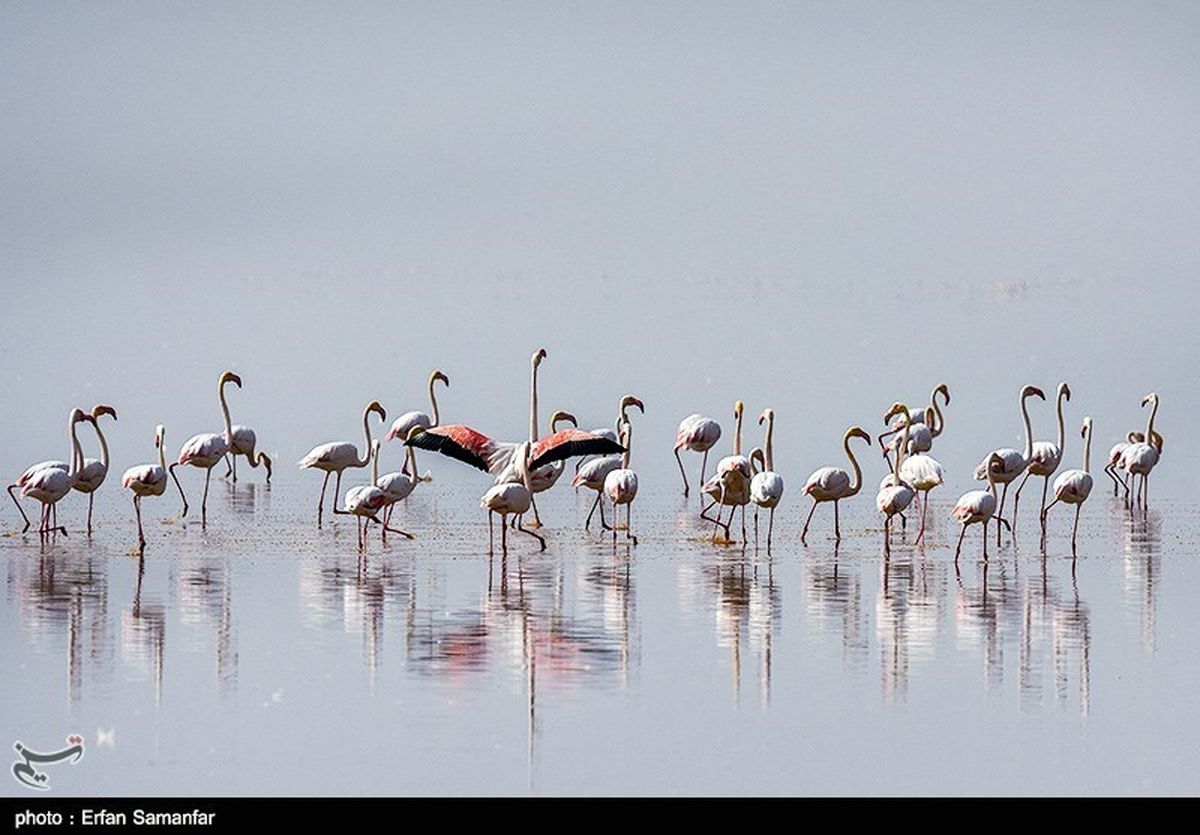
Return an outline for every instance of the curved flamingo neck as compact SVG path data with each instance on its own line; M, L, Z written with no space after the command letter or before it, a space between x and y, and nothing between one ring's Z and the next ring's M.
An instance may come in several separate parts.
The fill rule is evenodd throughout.
M855 495L860 491L862 482L862 473L861 468L850 446L851 435L848 432L844 437L843 447L846 455L853 469L854 473L852 483L846 497Z
M1092 437L1092 423L1089 421L1087 425L1084 440L1083 463L1083 468L1084 472L1090 472L1090 456Z
M530 427L529 440L531 444L536 443L539 437L538 426L538 406L537 385L538 369L539 363L535 360L531 365L530 409Z
M79 471L82 467L82 452L80 443L77 434L77 421L72 420L69 427L72 446L72 451L71 462L68 474L73 480L78 476Z
M415 458L415 445L407 445L407 464L410 474L414 481L418 480L418 474Z
M1056 408L1057 412L1057 445L1060 455L1064 448L1065 436L1063 410L1063 403L1065 395L1065 389L1060 387L1058 392Z
M906 455L910 436L911 420L911 416L906 407L902 412L904 422L902 438L900 446L897 451L897 458L892 480L893 486L899 486L900 482L900 469Z
M1145 434L1145 443L1153 445L1153 428L1159 402L1157 396L1156 396L1153 401L1152 409L1148 418L1147 426Z
M997 499L997 495L995 477L990 459L986 468L988 489L995 501Z
M166 466L165 461L165 431L159 435L158 442L158 465L160 468L165 470Z
M944 427L944 417L938 404L937 397L941 390L936 388L931 395L931 410L926 413L930 424L930 432L933 437L939 436L942 432Z
M219 401L223 415L225 430L225 440L227 445L232 446L232 428L230 412L226 399L224 388L227 381L222 380L218 387L218 395Z
M362 419L365 439L364 452L365 457L361 460L356 459L356 466L361 467L365 466L370 463L372 447L372 436L369 427L369 418L371 411L369 406L364 410Z
M371 444L371 484L378 487L379 475L379 464L380 446L378 440L373 440Z
M1025 429L1025 445L1023 458L1028 461L1032 458L1032 434L1031 423L1027 408L1027 396L1022 395L1021 400L1021 408Z
M437 379L436 373L430 377L428 385L429 400L431 405L432 419L432 426L436 426L440 425L440 419L439 408L436 397L435 386Z
M100 449L100 458L103 469L107 471L109 467L110 460L109 455L109 449L104 435L97 419L95 425L95 430L98 438Z

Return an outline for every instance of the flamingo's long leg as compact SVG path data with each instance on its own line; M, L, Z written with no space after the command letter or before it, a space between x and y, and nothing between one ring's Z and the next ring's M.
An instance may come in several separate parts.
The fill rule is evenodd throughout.
M335 491L332 512L335 515L348 515L349 512L338 508L338 500L341 495L340 486L340 481L342 476L342 472L340 469L336 474Z
M211 467L206 469L204 495L203 493L202 506L202 526L206 524L206 505L209 488L211 473Z
M90 537L93 531L92 521L94 500L94 492L88 494L88 500L89 504L87 522L87 532Z
M139 550L144 550L146 544L140 510L140 496L135 493L133 500L138 530L139 546Z
M1072 554L1075 555L1076 551L1076 539L1078 526L1082 504L1077 502L1076 506L1075 517L1072 532Z
M585 520L585 530L590 530L590 523L597 508L601 503L602 491L597 491L596 498Z
M320 528L322 524L322 519L324 503L330 472L326 470L321 493L319 498L317 519L318 523L318 528Z
M676 446L674 452L679 468L683 482L684 488L684 493L685 497L689 495L689 486L684 466L680 454L680 448Z
M768 532L767 539L767 551L770 555L772 545L773 525L774 507L770 507L769 512Z
M705 450L703 454L701 474L699 483L701 486L705 483L706 463L707 465L708 450Z
M841 539L840 534L839 504L840 499L835 499L834 502L835 526L835 538L838 542Z
M1044 481L1041 502L1040 518L1042 522L1043 535L1044 534L1045 528L1046 501L1049 483L1049 475L1044 477Z
M801 538L801 542L805 544L805 538L809 529L809 525L819 502L814 497L812 506L808 515L804 526L802 530Z
M957 564L961 550L961 548L965 535L968 526L964 524L962 527L956 549L955 556L955 563Z
M22 530L22 533L26 532L31 526L31 522L13 491L19 486L14 484L7 488L8 492L24 521L24 526Z
M1026 482L1032 473L1028 468L1027 468L1022 479L1015 492L1014 501L1014 505L1012 515L1012 524L1015 526L1017 520L1017 516L1019 505L1020 494Z
M1007 481L1004 485L1001 496L1001 500L999 510L997 515L1001 518L1003 518L1003 511L1007 493L1008 484ZM997 546L999 546L1001 533L1000 526L997 526Z
M175 467L179 465L176 463L170 465L168 469L171 476L179 491L183 505L183 507L180 518L186 517L188 510L188 504L183 489L175 471Z
M633 546L638 546L638 539L632 532L631 514L632 502L628 502L626 506L627 507L626 520L626 537L628 541L631 541Z
M531 536L539 541L541 551L546 550L546 541L542 536L524 527L522 523L522 517L518 517L516 529Z
M538 528L542 527L538 510L534 496L531 493L530 500L534 518L531 527Z

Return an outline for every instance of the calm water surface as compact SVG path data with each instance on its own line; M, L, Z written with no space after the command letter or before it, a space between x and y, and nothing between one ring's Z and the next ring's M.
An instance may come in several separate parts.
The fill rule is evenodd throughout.
M577 531L588 501L561 488L541 503L551 539L545 554L518 535L507 558L489 557L476 491L434 482L396 515L420 537L356 552L354 524L341 520L317 534L311 517L317 482L290 475L272 488L246 483L214 490L207 532L194 521L159 523L178 509L174 500L147 501L150 543L144 561L128 554L133 532L127 498L108 488L100 494L98 530L90 541L77 530L82 503L74 497L62 507L72 535L46 547L10 531L0 541L6 585L0 604L0 644L7 674L0 700L4 738L52 749L71 730L86 735L85 761L52 774L55 793L384 794L429 793L1194 793L1200 788L1197 715L1195 509L1164 499L1136 524L1099 488L1086 509L1077 562L1069 558L1069 519L1058 516L1045 558L1037 550L1032 512L987 566L979 561L977 531L956 571L947 496L941 496L928 548L899 544L882 559L879 524L865 497L845 507L841 548L828 537L830 518L819 512L807 549L798 543L799 501L781 511L773 553L706 543L692 503L666 490L639 497L634 516L642 544L631 552ZM4 793L24 791L6 779Z

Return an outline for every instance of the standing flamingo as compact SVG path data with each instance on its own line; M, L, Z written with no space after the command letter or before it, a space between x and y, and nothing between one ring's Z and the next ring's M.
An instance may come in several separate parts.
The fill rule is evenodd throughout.
M138 528L139 554L143 553L146 543L141 514L141 499L145 496L161 496L165 492L168 473L165 462L165 428L161 425L157 425L155 433L155 445L158 455L158 463L137 466L130 468L123 474L122 485L133 492L133 501ZM183 498L182 488L172 471L172 476Z
M801 536L801 543L806 544L805 540L812 517L819 503L830 501L834 502L835 526L835 539L840 542L839 502L843 499L852 497L860 491L862 482L862 471L850 447L850 438L857 437L864 439L869 447L872 443L870 435L859 426L852 426L845 433L843 439L843 449L854 471L853 482L845 470L833 467L823 467L813 472L807 480L802 492L813 497L813 505L807 518Z
M113 407L97 403L92 409L93 422L100 448L100 459L84 458L74 486L75 490L88 495L87 534L91 536L93 529L92 522L94 498L94 493L105 481L109 467L109 452L107 443L98 421L101 416L108 415L117 421L117 413Z
M1023 473L1032 455L1032 430L1026 402L1029 397L1035 396L1045 400L1045 395L1039 388L1026 385L1019 393L1020 407L1025 428L1025 447L1023 453L1011 448L1003 448L995 450L975 469L974 476L975 480L985 480L987 476L987 469L994 456L998 456L1001 463L993 474L993 481L1004 485L1001 495L998 516L1003 519L1003 511L1009 483L1014 480ZM997 525L997 546L1000 542L1001 530Z
M412 539L414 535L392 529L390 526L396 503L407 499L419 483L431 480L428 475L423 477L418 475L415 453L416 446L406 446L407 461L402 471L389 473L378 478L374 481L384 493L387 500L383 532L384 539L388 531L398 532ZM420 426L414 425L409 430L409 438L414 438L424 430Z
M43 469L57 469L65 473L70 471L74 463L75 450L78 446L75 427L78 421L85 419L85 413L76 407L69 413L68 438L71 445L71 463L55 460L47 460L36 463L27 468L23 472L7 489L11 499L25 522L21 533L27 532L31 525L30 521L15 492L21 488L39 471Z
M231 371L226 371L219 377L217 386L218 398L224 420L225 434L207 433L192 436L182 447L176 462L170 465L169 469L173 477L175 466L187 465L205 469L205 485L202 503L202 525L206 524L206 505L212 468L223 459L229 448L229 440L232 434L232 428L229 409L225 398L224 385L231 382L240 388L242 379ZM183 505L181 516L186 516L188 511L188 503L181 490Z
M1034 442L1026 471L1014 495L1013 522L1015 524L1021 492L1030 475L1042 476L1044 480L1039 519L1043 519L1050 479L1061 463L1064 447L1064 429L1063 402L1071 399L1071 392L1067 383L1063 382L1058 387L1056 399L1057 425L1057 443L1041 441Z
M435 370L430 375L428 382L428 394L432 416L420 411L411 411L403 413L394 421L384 439L390 441L394 439L405 441L409 438L414 427L418 427L424 431L440 424L440 417L434 383L441 382L448 388L451 380L440 370Z
M947 384L941 383L933 389L930 398L930 404L928 408L911 413L909 446L907 453L911 455L927 452L932 449L933 440L939 436L944 429L944 417L938 403L938 394L942 395L946 407L950 402L950 394ZM888 453L895 449L899 439L894 437L890 444L884 442L886 437L897 435L903 428L903 418L898 418L884 434L880 436L879 441L890 470L894 469Z
M878 510L885 515L885 554L890 554L890 525L892 516L907 509L915 494L913 488L902 480L900 474L903 468L904 459L909 447L910 417L906 404L895 402L883 419L886 426L893 416L899 414L905 421L900 441L896 448L896 469L892 476L890 484L881 488L877 495L876 505Z
M1108 463L1103 470L1114 483L1114 497L1118 496L1118 489L1124 489L1128 495L1128 487L1125 476L1118 478L1117 471L1124 468L1124 453L1129 446L1144 441L1143 433L1131 430L1126 437L1126 441L1116 444L1110 449ZM1156 430L1153 437L1153 443L1161 456L1163 447L1163 439L1160 433Z
M630 469L631 443L632 428L629 422L622 424L622 442L625 449L621 457L621 467L606 474L603 488L604 492L612 502L613 523L612 530L614 548L617 540L618 516L618 508L623 504L626 508L626 540L637 546L638 538L632 534L631 515L631 507L638 491L638 478L636 473Z
M674 452L683 480L685 496L689 495L689 485L680 455L680 449L703 453L703 457L699 483L704 484L708 452L717 442L721 435L721 428L717 422L699 414L693 413L681 421L677 430Z
M314 447L299 463L300 468L316 468L325 473L317 514L318 528L322 526L324 500L330 474L336 474L333 514L341 514L346 511L339 511L336 506L337 497L340 493L340 483L343 471L352 468L356 469L366 467L371 461L372 436L370 431L369 418L372 413L377 414L382 421L386 421L386 412L378 401L373 400L365 406L362 415L362 421L365 439L364 446L364 458L360 459L355 445L348 442L331 442Z
M987 561L988 525L993 518L997 519L998 526L1008 524L1002 517L997 515L996 478L998 473L1003 471L1005 459L1001 451L991 452L987 459L981 464L988 486L988 490L975 490L969 491L961 496L952 511L952 515L961 522L962 526L955 554L955 565L957 566L963 540L969 524L983 523L983 561Z
M33 498L43 503L39 533L43 536L56 532L62 532L65 537L67 532L65 527L51 524L51 514L57 515L53 507L72 490L77 479L83 458L81 449L75 429L78 421L87 421L95 424L95 418L91 415L75 409L79 414L72 413L71 427L72 447L72 456L70 465L67 471L54 467L45 467L34 472L24 483L21 488L21 498Z
M379 520L378 513L382 510L389 509L395 502L381 486L378 470L378 464L380 453L380 441L376 439L371 441L371 484L353 487L347 492L342 513L354 515L358 526L358 546L361 551L367 545L367 526L370 520L380 524L383 531L382 535L385 539L388 530L402 535L409 539L413 539L414 535L398 529L389 529L385 520ZM414 431L420 431L419 427L413 427Z
M523 516L530 508L532 501L532 492L529 476L529 457L532 444L524 441L516 447L513 455L512 464L519 481L507 481L498 483L488 490L481 499L481 506L488 510L489 530L489 556L494 552L494 541L493 514L501 514L502 544L503 553L507 554L507 517L511 514L516 516L516 529L531 536L539 541L540 550L544 551L546 547L545 539L534 531L524 528L521 521ZM423 436L419 435L409 444Z
M1046 531L1046 520L1049 510L1057 503L1062 502L1075 505L1075 517L1072 532L1072 555L1076 554L1076 539L1080 513L1083 503L1087 500L1093 486L1093 481L1090 471L1090 457L1092 426L1092 418L1084 417L1081 433L1084 440L1083 468L1066 470L1055 479L1053 487L1055 498L1045 509L1042 516L1042 529Z
M269 485L272 474L272 461L264 452L256 451L257 442L256 433L252 428L240 425L234 425L231 429L232 442L225 457L227 469L224 477L229 478L232 474L232 480L236 485L237 479L236 466L238 456L245 457L250 467L255 468L260 465L264 467L266 475L265 481Z
M750 484L750 496L755 505L754 523L756 550L758 541L758 527L759 509L766 508L769 512L767 552L771 552L774 513L784 494L784 479L773 469L773 444L774 410L769 408L761 413L758 419L759 426L766 422L764 450L754 449L751 455L752 463L757 452L763 470L753 475Z
M536 494L547 491L554 486L565 470L565 461L557 461L540 468L530 474L530 484L534 497L530 501L535 518L530 527L542 527L536 504ZM558 410L552 414L550 419L551 435L559 431L557 427L558 423L570 423L572 427L577 427L578 423L574 415L564 411Z
M713 537L715 543L717 529L723 527L726 533L726 540L730 539L729 526L738 507L742 507L742 542L745 543L745 505L750 501L749 484L754 474L749 458L742 454L742 432L744 405L739 399L734 405L735 429L732 454L721 459L718 463L716 474L701 486L701 492L714 500L707 507L702 509L700 515L702 519L715 522ZM721 517L725 506L731 507L729 524L722 524ZM718 510L717 519L713 519L706 514L715 506Z
M1153 444L1144 441L1129 446L1123 454L1122 465L1131 475L1132 479L1130 497L1134 505L1148 512L1148 477L1160 458L1159 448ZM1154 440L1154 424L1159 404L1159 399L1157 393L1150 393L1142 401L1143 409L1149 402L1152 406L1143 438ZM1133 495L1139 474L1142 478L1141 485L1137 490L1137 496Z
M944 483L944 471L942 465L926 452L904 457L902 466L899 471L900 479L918 493L923 495L921 499L921 514L920 527L914 543L922 543L926 528L926 520L929 491Z
M622 466L622 456L607 456L600 458L592 458L579 467L572 483L574 487L584 487L596 491L596 498L585 521L585 530L589 529L591 519L597 508L600 509L601 524L603 529L609 529L604 519L603 506L601 499L604 494L604 482L608 474ZM624 424L629 423L627 408L636 407L644 414L644 405L641 400L631 395L624 395L620 401L616 425L623 428ZM601 436L598 432L592 433Z

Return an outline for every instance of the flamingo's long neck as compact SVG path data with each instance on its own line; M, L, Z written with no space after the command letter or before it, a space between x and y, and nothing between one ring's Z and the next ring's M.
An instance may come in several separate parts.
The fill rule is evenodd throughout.
M988 489L992 496L994 501L997 500L997 495L994 474L990 459L986 469L987 473L987 479Z
M428 387L430 401L432 414L432 426L436 426L440 425L440 418L439 409L436 397L435 386L437 379L436 374L430 377Z
M232 427L230 413L225 396L224 389L226 381L222 380L218 387L218 396L223 415L225 430L225 441L228 446L232 446Z
M537 410L538 406L537 389L538 362L535 360L531 366L530 421L530 427L529 440L531 444L536 443L539 437L538 430L538 421Z
M848 433L844 436L843 447L853 469L854 473L853 479L847 497L855 495L859 492L862 482L862 472L859 464L850 447L850 441L853 436Z
M369 462L371 454L372 444L372 438L369 426L369 417L371 413L370 405L364 410L362 419L365 439L364 450L365 457L361 461L356 461L356 466L361 467L366 466Z
M768 414L766 433L764 445L764 467L766 471L773 471L773 429L774 415L773 412Z
M524 487L532 493L532 487L529 468L529 456L532 444L523 444L516 450L515 461L518 475Z
M1064 429L1063 404L1065 393L1065 389L1059 388L1056 407L1058 424L1057 429L1057 445L1060 455L1064 447L1065 434Z
M1025 429L1025 438L1024 457L1025 461L1029 461L1032 456L1032 434L1031 423L1027 408L1027 397L1023 395L1021 399L1021 408Z
M372 441L370 449L371 451L371 484L378 487L379 474L378 476L380 446L378 441Z
M165 470L166 466L165 461L165 454L164 450L165 446L165 432L159 434L158 441L158 465L160 468Z
M101 461L103 469L107 471L109 467L109 451L105 437L97 419L95 426L95 430L98 438L100 449Z
M631 440L632 430L630 422L626 422L623 427L623 438L625 449L622 454L621 465L622 469L628 469L630 465L631 449Z
M904 419L903 433L901 443L897 453L897 458L892 481L894 486L899 486L900 482L900 469L907 451L910 434L911 420L911 416L906 408L901 412Z
M414 481L418 480L418 475L417 466L415 460L415 446L411 444L407 446L407 463L410 475Z
M1086 428L1084 440L1083 465L1083 470L1090 473L1090 457L1092 434L1092 424L1089 419Z
M77 434L77 421L72 420L69 427L72 446L72 451L71 462L68 473L69 477L73 480L77 477L79 471L82 467L82 452L80 443Z
M927 415L930 425L930 432L933 437L939 436L943 429L943 415L938 404L937 399L940 389L935 389L931 395L931 409L927 411Z
M733 452L735 456L741 455L742 447L742 433L743 417L742 412L739 411L736 417L736 428L734 437Z
M1153 445L1153 428L1158 406L1158 399L1156 395L1153 401L1152 409L1148 418L1147 426L1145 434L1145 438L1144 442Z

